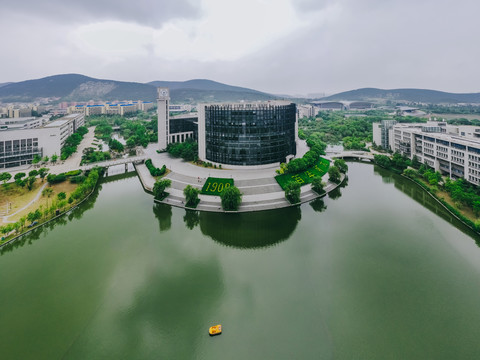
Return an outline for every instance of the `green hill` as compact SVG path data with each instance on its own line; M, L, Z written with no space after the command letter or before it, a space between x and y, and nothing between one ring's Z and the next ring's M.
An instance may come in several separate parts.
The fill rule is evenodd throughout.
M373 88L363 88L361 89L353 90L332 95L328 97L322 98L322 100L333 100L356 101L384 101L388 100L395 101L400 101L417 102L438 104L441 103L480 103L480 93L451 93L433 90L417 89L396 89L388 90Z
M7 102L30 102L40 98L50 98L59 101L86 101L91 100L100 101L133 100L155 101L157 97L157 87L169 87L172 102L185 103L239 101L241 100L250 101L275 99L275 96L250 89L232 86L209 80L191 80L183 82L171 81L155 81L147 84L132 82L125 82L93 78L77 74L65 74L46 77L39 79L6 84L0 87L0 101Z

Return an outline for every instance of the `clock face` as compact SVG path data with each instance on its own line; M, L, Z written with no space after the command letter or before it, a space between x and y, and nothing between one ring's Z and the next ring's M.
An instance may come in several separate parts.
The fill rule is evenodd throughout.
M168 95L168 90L166 89L162 89L159 91L159 95L162 97L167 97Z

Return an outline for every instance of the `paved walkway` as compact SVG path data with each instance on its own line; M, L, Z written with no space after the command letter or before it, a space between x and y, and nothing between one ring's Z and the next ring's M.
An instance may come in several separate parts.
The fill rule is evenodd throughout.
M14 222L7 219L26 209L29 207L39 199L42 194L43 189L48 185L48 182L45 182L41 187L37 193L34 199L30 201L30 202L20 209L18 210L14 213L4 216L3 217L3 223L5 223Z
M172 184L167 190L170 195L161 202L179 207L185 208L185 198L182 191L188 184L201 190L208 177L230 178L234 179L235 184L243 194L239 212L246 212L282 208L292 206L285 198L285 194L275 179L277 166L265 169L216 169L200 167L171 156L166 153L157 154L155 146L151 146L145 150L154 165L160 169L164 164L171 172L165 177L171 180ZM195 210L218 212L224 212L221 206L221 200L219 196L205 195L199 194L200 202ZM145 190L152 191L155 180L143 163L135 166ZM301 187L301 204L321 197L311 189L310 184ZM327 184L325 188L327 194L339 185L328 181L328 174L324 174L323 181Z

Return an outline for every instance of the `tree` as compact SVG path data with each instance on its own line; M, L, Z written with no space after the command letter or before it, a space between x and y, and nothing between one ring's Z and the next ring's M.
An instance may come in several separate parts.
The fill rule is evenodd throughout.
M49 161L49 157L47 156L46 155L43 159L43 162L46 163Z
M40 162L41 161L41 157L37 154L35 154L32 161L32 164L36 164Z
M415 170L411 169L408 168L403 171L403 175L404 175L410 178L415 178L417 174L417 172Z
M200 190L190 185L188 185L184 188L183 192L186 200L186 206L190 207L194 207L198 204L199 200L198 195L199 197L200 191Z
M343 159L338 159L334 161L334 166L336 166L339 170L340 172L345 174L348 170L348 165L347 165L345 160Z
M66 194L65 192L61 192L57 194L57 196L58 200L62 200L66 199Z
M21 179L26 176L26 174L22 172L15 174L14 179L16 180Z
M329 181L336 183L339 183L341 179L341 174L339 170L336 166L331 166L328 171L329 177Z
M52 163L56 163L57 159L58 161L58 156L59 155L55 154L53 155L52 155L51 159Z
M45 188L42 192L42 196L49 198L53 193L53 189L50 187Z
M171 180L169 179L162 179L157 181L156 181L153 188L154 198L158 200L163 199L165 196L165 189L171 185Z
M240 205L242 196L242 194L238 188L234 186L230 186L222 191L220 195L221 199L221 203L224 210L229 211L236 211Z
M313 179L311 184L312 186L312 190L319 194L323 194L324 192L324 185L326 185L322 182L322 178L319 176L318 176Z
M2 181L5 186L6 184L6 182L10 180L12 176L11 174L7 172L2 172L4 173L0 173L0 181Z
M29 191L32 190L33 186L33 183L34 185L36 179L35 176L29 176L26 181L27 187Z
M42 212L38 209L33 212L29 212L27 216L27 219L32 223L37 220L41 218L42 214Z
M37 170L33 170L31 171L30 171L28 175L29 177L34 176L34 177L38 175L38 171Z
M38 174L42 180L43 181L49 170L49 168L48 168L43 167L38 170Z
M292 204L295 204L300 202L301 185L298 182L295 181L288 183L285 188L285 196L288 201Z

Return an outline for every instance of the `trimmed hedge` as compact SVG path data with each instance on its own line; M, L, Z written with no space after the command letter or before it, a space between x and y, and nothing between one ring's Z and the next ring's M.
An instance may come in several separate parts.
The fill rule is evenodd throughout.
M155 167L152 162L151 159L147 159L145 162L145 164L147 167L149 171L152 176L161 176L165 174L166 172L166 167L164 164L161 169Z

